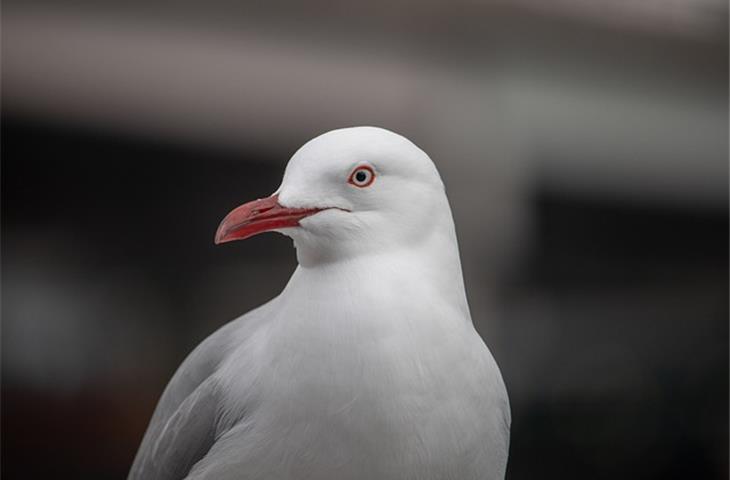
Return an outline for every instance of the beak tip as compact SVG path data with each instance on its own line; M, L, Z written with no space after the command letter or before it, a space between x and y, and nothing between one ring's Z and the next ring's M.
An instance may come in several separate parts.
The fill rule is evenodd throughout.
M228 242L230 240L223 235L219 235L217 234L214 239L214 244L216 245L220 245Z
M225 232L224 231L221 227L219 227L216 232L215 236L214 237L214 243L215 245L219 245L226 242L227 241Z

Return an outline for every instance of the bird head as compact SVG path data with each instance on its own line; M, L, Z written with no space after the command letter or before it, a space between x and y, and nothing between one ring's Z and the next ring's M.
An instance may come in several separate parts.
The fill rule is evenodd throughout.
M331 131L313 139L300 148L289 161L281 185L273 195L241 205L229 213L220 224L215 239L216 244L243 239L268 231L277 231L293 238L301 263L331 260L342 257L414 246L440 228L446 232L454 227L440 176L429 156L406 138L384 129L372 127L354 127Z

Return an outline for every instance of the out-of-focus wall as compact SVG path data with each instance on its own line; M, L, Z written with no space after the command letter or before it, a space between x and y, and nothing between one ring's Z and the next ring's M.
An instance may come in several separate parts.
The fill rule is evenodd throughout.
M269 236L222 248L210 242L218 221L233 205L275 190L288 157L307 139L329 129L358 124L379 125L405 134L428 152L441 170L454 211L474 321L502 368L515 411L509 478L727 478L728 282L727 233L727 4L715 0L660 2L412 2L338 5L278 2L256 6L227 2L4 2L2 24L2 235L3 475L9 478L37 477L110 478L124 475L160 391L185 354L217 326L279 293L296 261L287 239Z

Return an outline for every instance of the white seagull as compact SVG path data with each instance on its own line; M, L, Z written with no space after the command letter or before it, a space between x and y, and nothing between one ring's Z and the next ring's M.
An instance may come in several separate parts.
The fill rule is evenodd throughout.
M330 131L306 143L288 162L281 186L272 196L245 204L231 211L220 224L215 240L219 244L273 230L293 238L299 264L280 296L227 324L202 342L179 367L160 399L129 474L129 479L284 480L496 480L504 478L508 455L510 411L506 390L495 360L473 327L464 287L453 220L441 178L429 156L404 137L377 127L357 127Z

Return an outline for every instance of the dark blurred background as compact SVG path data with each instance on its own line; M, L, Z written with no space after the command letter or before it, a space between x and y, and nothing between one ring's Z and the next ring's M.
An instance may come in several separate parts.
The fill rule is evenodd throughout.
M2 475L6 479L48 478L109 479L124 478L160 392L184 355L218 326L279 293L296 263L290 240L272 234L216 248L211 241L218 222L234 205L275 191L288 158L307 139L332 128L369 123L399 131L424 148L440 167L454 210L474 322L502 368L514 411L508 479L728 479L728 10L725 0L595 1L484 0L367 2L101 1L5 0L2 17Z

